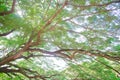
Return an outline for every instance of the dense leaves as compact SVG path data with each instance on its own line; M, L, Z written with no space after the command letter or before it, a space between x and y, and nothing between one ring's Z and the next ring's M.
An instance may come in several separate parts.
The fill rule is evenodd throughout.
M120 80L120 22L120 0L0 0L0 80L11 80L11 78L15 80L27 80L31 79L38 80Z

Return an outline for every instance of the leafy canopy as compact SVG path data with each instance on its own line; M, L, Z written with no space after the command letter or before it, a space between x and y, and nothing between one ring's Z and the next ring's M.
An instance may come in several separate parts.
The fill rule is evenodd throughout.
M50 80L120 80L120 35L120 22L119 24L120 18L120 1L108 0L0 0L0 80L9 80L12 78L15 80L27 80L31 79Z

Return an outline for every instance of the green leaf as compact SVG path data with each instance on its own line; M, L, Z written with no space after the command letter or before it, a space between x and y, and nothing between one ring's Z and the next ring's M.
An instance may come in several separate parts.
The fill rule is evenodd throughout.
M114 48L116 51L120 51L120 45L116 45L115 47L114 45Z

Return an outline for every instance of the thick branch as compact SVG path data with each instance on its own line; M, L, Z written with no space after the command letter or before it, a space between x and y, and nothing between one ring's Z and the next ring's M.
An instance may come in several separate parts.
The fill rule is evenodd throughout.
M119 57L115 56L117 57L111 56L109 55L104 52L103 52L96 50L89 50L89 51L81 49L63 49L52 52L41 49L30 49L29 47L28 51L35 51L40 52L51 55L60 56L64 57L65 58L73 59L75 57L76 53L79 54L81 54L91 56L103 57L104 58L115 61L120 61L120 57L118 56ZM65 52L72 52L70 53L74 52L76 52L70 55L65 54Z
M23 49L20 50L15 54L9 57L8 57L2 61L1 60L0 65L3 65L10 62L11 61L12 61L20 57L21 57L21 56L30 46L34 46L39 44L40 40L40 36L42 32L43 32L45 27L49 25L53 20L55 17L56 19L56 17L62 10L66 4L66 1L61 8L57 10L55 14L50 18L42 28L42 29L38 31L37 36L37 41L36 42L32 42L31 43L32 39L33 36L30 37L29 40L23 48ZM64 55L64 54L63 53L63 55Z
M21 49L15 54L4 59L5 60L0 61L0 66L10 62L11 61L12 61L20 57L29 47L31 43L31 41L28 41L22 49Z
M22 59L26 59L26 60L30 58L41 57L59 57L57 56L51 55L53 56L49 55L37 55L31 54L27 56L22 56L17 59L19 59L24 58Z
M103 52L96 50L89 50L89 51L81 49L62 49L54 52L59 52L57 53L61 52L65 52L70 51L68 52L74 51L80 54L82 54L92 56L102 57L110 60L116 61L120 61L120 56L116 56L116 57L108 55L108 54L105 53L107 52Z
M0 16L2 16L10 14L14 12L16 0L13 0L12 6L10 11L5 11L0 13Z
M35 49L28 48L30 49L26 49L29 51L36 52L41 52L42 53L51 55L61 57L67 58L71 59L72 58L68 55L61 52L55 52L57 51L53 52L47 51L48 50L39 49L33 48Z
M23 48L19 50L14 54L8 57L7 57L1 61L0 62L0 66L10 62L11 61L13 61L18 58L21 57L24 52L31 46L33 37L35 36L31 33L31 36L30 36L28 41L25 43L23 47L20 48Z

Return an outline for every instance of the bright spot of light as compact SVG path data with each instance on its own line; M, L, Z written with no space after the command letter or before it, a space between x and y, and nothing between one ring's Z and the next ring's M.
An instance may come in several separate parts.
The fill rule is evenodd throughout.
M44 57L40 59L36 59L35 62L36 63L38 63L36 64L46 70L51 70L51 69L55 70L60 71L64 70L67 66L67 64L63 59L54 57ZM39 63L41 64L38 64Z
M22 11L20 9L17 13L22 17Z

